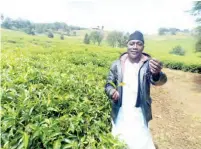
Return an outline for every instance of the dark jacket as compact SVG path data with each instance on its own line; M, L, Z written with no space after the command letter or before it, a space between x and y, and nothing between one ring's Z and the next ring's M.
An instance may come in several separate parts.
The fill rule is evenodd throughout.
M150 71L149 66L150 55L143 53L140 63L140 67L138 75L138 92L137 96L136 107L141 107L146 125L148 125L148 123L152 118L152 113L151 106L152 100L150 96L150 84L156 85L157 86L162 85L166 83L167 79L166 75L162 72L157 76L153 76ZM107 81L105 87L105 91L108 97L111 99L114 92L115 92L115 88L119 93L119 98L116 102L112 100L111 101L112 105L112 118L114 122L115 123L120 108L122 104L123 84L122 82L124 73L124 68L125 60L127 59L128 55L129 54L125 53L120 56L120 59L117 60L112 63L109 74L108 73Z

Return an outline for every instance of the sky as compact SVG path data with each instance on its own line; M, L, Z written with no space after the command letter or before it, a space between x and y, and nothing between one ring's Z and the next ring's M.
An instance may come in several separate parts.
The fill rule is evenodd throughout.
M192 7L193 2L189 0L0 0L0 13L6 16L10 17L14 19L18 18L27 19L35 23L40 22L64 22L70 25L76 25L82 27L86 27L90 28L100 26L104 26L104 30L116 30L128 32L132 32L138 30L148 34L157 33L158 28L163 27L169 28L170 27L175 27L181 29L191 29L196 27L195 18L188 12Z

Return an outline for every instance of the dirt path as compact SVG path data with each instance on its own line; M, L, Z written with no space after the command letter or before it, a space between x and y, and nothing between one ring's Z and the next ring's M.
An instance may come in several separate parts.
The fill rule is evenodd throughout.
M153 102L152 106L153 112L153 119L150 123L150 127L153 135L154 142L158 145L159 149L201 149L201 74L196 74L185 72L167 69L162 70L167 74L168 78L168 82L164 86L160 87L152 87L152 96Z

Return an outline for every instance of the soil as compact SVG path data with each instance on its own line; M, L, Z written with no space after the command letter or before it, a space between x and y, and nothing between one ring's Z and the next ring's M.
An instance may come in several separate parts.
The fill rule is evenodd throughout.
M152 104L152 108L153 120L149 124L150 129L152 133L153 139L155 143L159 149L201 149L201 74L180 71L167 69L162 70L167 74L168 80L166 84L162 86L152 86L151 91L152 100L153 100Z

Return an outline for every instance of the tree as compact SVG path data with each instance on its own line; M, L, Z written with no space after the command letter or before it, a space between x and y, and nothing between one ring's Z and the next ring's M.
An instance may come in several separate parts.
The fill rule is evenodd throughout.
M87 28L83 28L76 26L69 26L65 23L64 22L46 23L35 23L28 21L30 20L18 19L14 19L16 20L6 17L5 20L3 15L1 15L2 24L0 25L4 28L9 29L22 31L27 33L28 34L34 35L36 33L43 33L48 34L49 30L54 32L57 33L63 33L68 36L70 36L72 34L74 36L76 36L76 32L75 30L85 29Z
M86 44L90 44L90 38L88 34L86 32L84 39L84 43Z
M194 30L194 34L197 38L198 40L200 36L201 38L201 26L197 26Z
M54 38L54 36L52 32L50 30L48 33L48 37L50 38Z
M97 42L99 46L100 46L100 45L102 41L104 36L102 31L93 31L92 33L91 31L90 37L91 41L95 44Z
M70 36L70 31L71 33L70 29L67 29L66 31L66 35L69 36Z
M201 52L201 39L200 37L196 43L195 48L195 52Z
M7 29L11 29L13 24L13 23L11 18L6 18L2 24L2 27Z
M30 27L29 28L25 28L24 30L27 34L31 35L35 35L35 31L34 28Z
M97 31L93 31L92 33L91 31L90 38L94 45L96 43L97 39Z
M107 41L109 45L113 47L117 47L117 40L116 35L116 31L113 31L109 33L107 37Z
M110 46L115 47L125 47L129 37L129 33L126 33L126 34L122 32L117 31L113 31L109 33L107 37L107 41Z
M62 33L60 36L61 41L62 40L64 40L64 35Z
M185 55L185 50L179 45L178 45L172 49L173 50L168 53L173 54L183 56Z
M181 32L181 30L177 28L169 28L169 33L170 31L171 35L175 35L179 32Z
M129 33L125 34L122 32L118 32L117 37L118 47L121 47L119 48L125 47L129 38Z
M158 34L161 35L165 35L167 31L167 29L165 28L159 28L158 30Z
M5 20L4 19L4 15L2 13L1 15L1 21Z
M181 32L186 33L190 33L189 29L185 29Z
M201 23L201 1L195 1L193 4L192 11L191 9L191 14L197 17L196 21L197 23Z
M201 52L201 25L200 27L201 21L201 1L195 1L193 4L192 11L191 9L191 14L197 17L196 22L198 23L198 27L196 29L196 33L197 31L196 36L197 34L197 39L198 39L195 46L196 52Z
M99 47L102 41L104 36L102 31L101 31L97 33L97 40Z
M174 28L169 28L169 31L171 35L176 35L176 34L179 30L180 29Z

